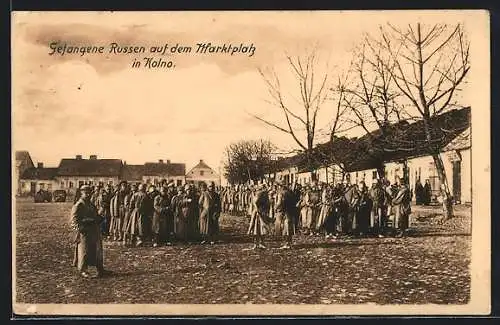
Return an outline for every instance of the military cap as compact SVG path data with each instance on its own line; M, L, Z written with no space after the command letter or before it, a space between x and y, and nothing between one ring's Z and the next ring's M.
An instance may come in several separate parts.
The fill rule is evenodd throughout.
M84 186L83 184L80 188L81 191L91 191L91 187L90 186L85 184Z

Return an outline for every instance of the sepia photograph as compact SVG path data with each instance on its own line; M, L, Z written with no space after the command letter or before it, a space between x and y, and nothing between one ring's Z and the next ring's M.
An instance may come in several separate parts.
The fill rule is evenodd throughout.
M490 117L490 30L487 10L351 11L61 12L12 12L12 264L13 312L23 315L488 315L491 307Z

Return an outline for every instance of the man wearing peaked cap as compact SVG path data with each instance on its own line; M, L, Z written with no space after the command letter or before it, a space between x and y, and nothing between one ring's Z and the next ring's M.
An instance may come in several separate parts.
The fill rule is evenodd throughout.
M103 251L101 234L100 229L102 218L98 215L96 207L90 202L91 190L91 186L84 185L80 188L81 196L73 206L71 212L71 226L75 232L74 243L75 243L73 265L78 268L81 276L86 278L90 277L87 271L89 265L97 267L97 276L103 276L106 272L103 266Z

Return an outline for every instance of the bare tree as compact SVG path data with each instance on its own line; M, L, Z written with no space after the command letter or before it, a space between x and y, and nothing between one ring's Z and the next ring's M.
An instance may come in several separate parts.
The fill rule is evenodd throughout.
M313 51L305 57L297 57L285 56L297 86L298 98L283 88L277 73L272 69L266 71L259 69L261 75L266 84L270 100L267 101L282 113L282 122L276 122L265 119L254 114L252 116L265 124L290 135L306 157L306 163L312 179L316 180L315 169L315 159L314 152L315 141L318 135L318 115L320 111L331 98L331 92L329 70L317 72L317 52ZM342 123L338 122L344 111L339 105L333 115L333 122L329 129L331 138L340 130ZM343 90L339 94L339 98L343 98Z
M367 155L377 163L377 172L380 178L385 178L385 153L393 151L398 149L394 140L394 125L411 118L399 100L403 94L395 86L394 79L392 74L394 67L391 55L385 52L370 39L366 34L363 41L353 52L353 58L350 70L350 79L345 88L346 94L342 100L342 105L348 109L348 114L343 115L345 119L355 127L360 128L365 134L369 144L366 148L358 148L362 154Z
M225 151L226 151L227 158L224 163L224 175L230 184L242 184L251 181L258 181L264 179L265 175L272 172L274 151L276 150L276 146L268 140L259 139L261 140L243 140L232 143L226 147Z
M459 24L454 26L446 25L439 25L425 26L418 23L401 28L389 25L381 28L379 37L369 39L374 49L377 49L375 56L381 62L386 73L412 109L408 111L412 118L424 120L425 144L426 148L432 155L441 185L441 191L444 198L444 213L446 218L453 216L452 200L444 167L440 154L441 147L439 142L434 137L432 121L433 117L443 113L451 107L470 69L469 54L470 42L466 39L463 26Z

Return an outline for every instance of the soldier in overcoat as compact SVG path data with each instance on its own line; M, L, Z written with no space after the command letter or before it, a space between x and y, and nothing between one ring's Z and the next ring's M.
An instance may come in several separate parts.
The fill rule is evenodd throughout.
M75 233L74 238L74 242L75 246L74 251L73 266L76 266L82 277L90 277L87 271L89 266L95 266L97 269L97 275L102 276L107 273L104 269L103 262L103 250L100 226L102 222L102 218L97 212L97 208L90 201L91 189L87 184L81 187L81 195L78 201L72 206L70 221L71 226Z
M254 244L253 249L265 249L266 247L263 242L263 236L269 232L268 225L271 221L269 217L270 203L269 195L265 184L261 184L256 191L253 197L252 204L253 205L251 218L248 230L248 234L253 235L254 239Z
M210 186L207 187L206 183L202 183L202 191L199 200L200 215L199 220L199 224L200 234L202 237L202 244L210 240L210 244L215 244L215 237L219 230L219 218L221 211L221 202L219 194L215 190L215 183L211 182Z
M155 196L153 205L154 207L152 222L152 233L153 247L156 247L164 242L167 238L167 218L169 214L171 201L170 201L168 196L166 184L165 186L161 186L159 193Z
M408 187L404 178L401 178L399 187L397 192L394 198L392 199L393 209L395 215L395 219L394 223L397 230L397 237L401 237L405 235L407 230L409 226L409 216L411 212L411 198L410 191Z
M126 182L121 182L118 189L115 193L110 202L110 212L111 218L110 233L113 237L113 240L122 241L123 239L123 223L127 212L126 205L126 197L128 194L128 188Z

